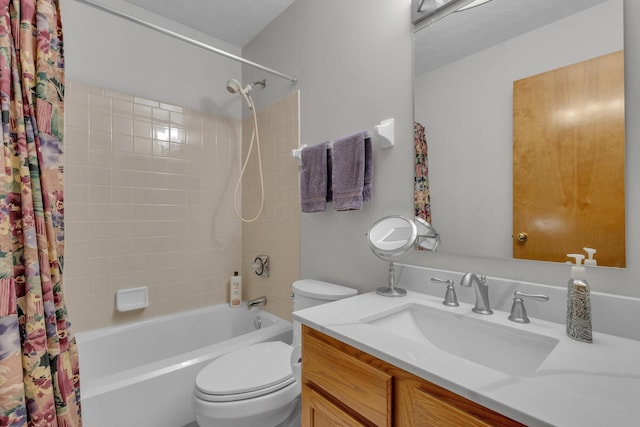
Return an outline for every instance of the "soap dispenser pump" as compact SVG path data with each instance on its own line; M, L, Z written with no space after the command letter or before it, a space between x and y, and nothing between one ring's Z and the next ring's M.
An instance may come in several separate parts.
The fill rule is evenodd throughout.
M571 272L571 277L568 283L566 332L569 337L580 342L592 343L592 329L591 316L590 289L586 279L585 268L581 265L585 255L579 254L568 254L567 256L575 259L575 265L572 265Z
M596 254L596 249L585 247L583 249L588 255L586 259L584 261L584 265L587 266L597 266L597 262L594 257L595 252Z

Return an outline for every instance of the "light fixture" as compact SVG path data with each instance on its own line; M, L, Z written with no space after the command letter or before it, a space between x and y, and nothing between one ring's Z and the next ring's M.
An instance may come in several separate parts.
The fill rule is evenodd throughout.
M459 10L462 10L477 6L490 0L412 0L412 20L413 24L423 23L424 26L428 25L438 20L443 18L449 14Z

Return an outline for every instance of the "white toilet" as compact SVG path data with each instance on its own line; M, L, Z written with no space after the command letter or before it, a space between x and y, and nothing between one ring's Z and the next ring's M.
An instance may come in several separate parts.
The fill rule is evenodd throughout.
M293 344L289 345L279 341L259 343L233 351L215 360L205 367L196 377L194 393L194 408L197 422L200 427L255 427L300 426L300 385L294 376L291 365L291 357L293 348L300 345L300 324L294 321ZM317 280L300 280L293 283L294 311L357 295L357 290Z

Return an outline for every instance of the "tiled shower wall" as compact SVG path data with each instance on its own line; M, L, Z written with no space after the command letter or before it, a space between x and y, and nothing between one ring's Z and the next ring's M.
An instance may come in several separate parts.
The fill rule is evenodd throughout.
M243 280L246 289L244 296L248 299L266 295L268 301L266 309L284 319L291 320L292 302L290 296L292 283L300 277L300 213L298 163L291 155L291 150L299 146L299 92L297 91L257 113L265 189L265 200L262 214L256 221L243 224L242 262ZM243 181L243 216L248 219L254 218L259 209L261 194L256 152L254 147L254 152L250 157ZM267 278L255 276L250 266L257 255L269 255L271 265L271 275ZM251 141L254 118L244 119L242 129L244 158Z
M110 91L74 82L67 82L66 102L65 173L65 213L66 239L64 277L66 303L76 332L185 310L226 301L228 293L228 278L234 270L241 271L241 257L242 225L233 212L233 192L239 171L241 127L240 122L156 101ZM147 309L123 313L115 312L115 293L119 289L139 286L149 287L150 305Z

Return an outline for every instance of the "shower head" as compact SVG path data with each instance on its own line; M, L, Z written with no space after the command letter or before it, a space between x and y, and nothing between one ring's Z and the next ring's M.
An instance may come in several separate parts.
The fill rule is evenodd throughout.
M226 87L229 93L237 93L242 91L242 89L241 85L238 81L234 79L227 80Z
M246 87L242 88L242 85L237 80L233 79L228 79L226 86L227 90L231 93L240 93L243 97L247 103L250 110L253 111L253 103L248 94L253 89L255 85L260 85L264 88L266 85L266 79L249 84Z
M243 92L247 94L257 85L261 85L264 89L266 86L266 79L260 80L261 81L256 81L250 84L243 88L242 87L241 83L234 79L227 80L226 88L230 93L234 93Z
M253 87L253 85L247 85L247 87L243 89L241 85L238 81L234 79L227 80L226 89L231 93L240 93L247 103L250 110L253 111L253 104L249 98L248 93Z

